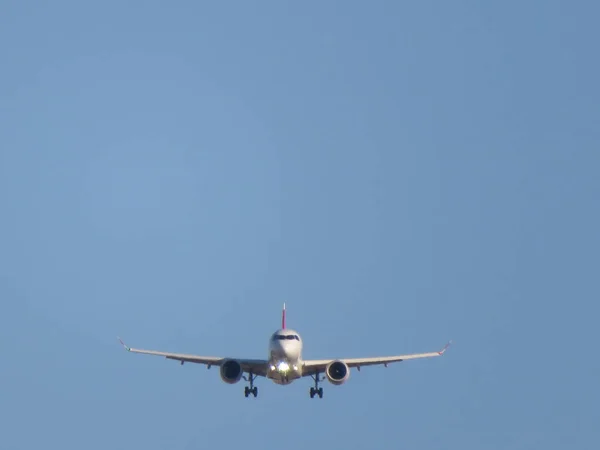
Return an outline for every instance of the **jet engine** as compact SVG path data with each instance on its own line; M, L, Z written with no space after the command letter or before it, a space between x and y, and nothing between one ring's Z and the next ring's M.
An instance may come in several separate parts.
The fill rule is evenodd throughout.
M234 384L240 381L241 377L242 379L243 372L242 368L239 362L235 360L227 360L221 364L220 369L220 375L223 382L230 384Z
M342 361L337 360L331 362L326 366L325 371L326 376L329 382L335 385L340 385L346 382L350 375L350 370L347 364Z

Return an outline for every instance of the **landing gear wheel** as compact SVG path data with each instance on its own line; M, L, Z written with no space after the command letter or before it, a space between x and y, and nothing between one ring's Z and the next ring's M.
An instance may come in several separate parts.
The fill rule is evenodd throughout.
M317 373L312 377L315 382L315 386L310 388L310 398L314 398L315 394L319 396L319 398L323 398L323 388L319 386L319 382L325 379L324 377L320 378L318 373Z
M249 373L249 377L247 379L244 375L244 380L249 381L250 385L245 387L244 392L245 397L247 398L251 394L256 398L258 394L258 388L252 384L256 378L258 376L251 373Z

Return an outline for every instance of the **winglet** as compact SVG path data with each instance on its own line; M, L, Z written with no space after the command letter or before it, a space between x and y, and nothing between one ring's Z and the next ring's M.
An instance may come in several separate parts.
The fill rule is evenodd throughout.
M128 351L132 350L127 345L120 339L122 338L117 337L117 338L123 347Z
M285 301L283 305L282 316L282 329L285 329L286 327L286 308Z
M449 347L450 347L452 343L451 339L444 347L443 349L438 352L438 353L440 356L444 354Z

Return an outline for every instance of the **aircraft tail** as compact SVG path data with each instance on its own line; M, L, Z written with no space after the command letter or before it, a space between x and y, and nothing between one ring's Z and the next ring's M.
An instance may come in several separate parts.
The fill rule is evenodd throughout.
M286 327L286 307L284 302L283 306L282 315L282 329L285 329Z

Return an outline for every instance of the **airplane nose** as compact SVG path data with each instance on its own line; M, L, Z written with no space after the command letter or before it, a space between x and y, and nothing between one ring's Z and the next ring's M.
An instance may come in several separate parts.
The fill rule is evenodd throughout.
M296 347L293 342L283 342L282 344L282 348L285 353L291 356L294 356L296 352Z
M281 357L286 356L293 356L292 354L294 349L293 345L291 343L284 341L278 341L273 345L272 350Z
M272 351L278 354L282 354L285 353L285 348L282 342L280 341L276 341L278 342L274 342L271 347Z

